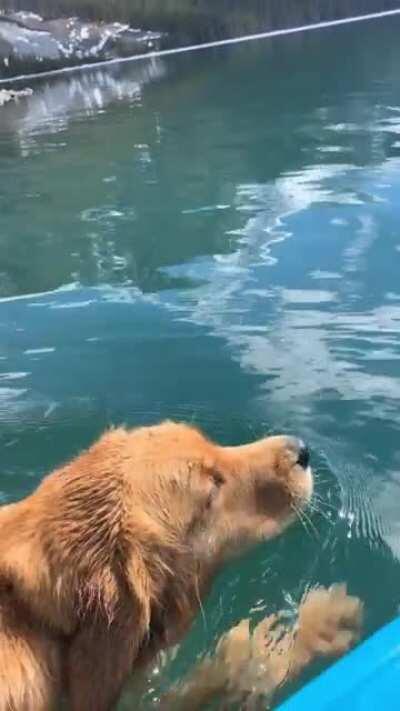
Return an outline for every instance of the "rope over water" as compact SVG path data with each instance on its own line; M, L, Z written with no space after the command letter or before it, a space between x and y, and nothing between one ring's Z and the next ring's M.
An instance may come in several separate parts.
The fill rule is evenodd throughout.
M400 15L400 7L396 9L372 13L334 20L276 30L215 41L140 54L134 56L96 62L39 73L18 76L14 78L0 79L0 84L7 84L34 79L89 69L131 62L143 59L156 58L231 45L258 40L278 37L334 27L377 19L381 19L392 16Z

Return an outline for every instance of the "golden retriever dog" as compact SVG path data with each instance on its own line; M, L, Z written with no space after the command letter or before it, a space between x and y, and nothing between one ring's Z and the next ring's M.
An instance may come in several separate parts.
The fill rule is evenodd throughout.
M0 711L49 711L65 700L70 711L109 711L114 708L129 677L152 661L158 653L177 643L188 630L215 575L228 556L258 542L280 534L312 497L313 481L308 452L302 441L286 436L269 437L241 447L220 447L188 425L166 422L159 425L135 430L115 429L106 433L89 449L45 478L36 491L21 502L0 507ZM271 690L289 676L299 672L315 655L344 652L354 639L359 622L359 604L341 589L311 593L300 608L298 630L281 634L275 619L269 618L251 636L246 622L224 637L213 659L204 660L188 681L171 692L171 709L186 705L189 696L201 707L205 698L221 692L245 694L259 684ZM242 681L235 690L234 670L240 668Z

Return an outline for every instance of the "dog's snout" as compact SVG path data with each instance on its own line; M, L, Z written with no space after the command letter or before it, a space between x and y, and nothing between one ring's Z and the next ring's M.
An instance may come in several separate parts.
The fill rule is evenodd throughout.
M310 458L310 453L309 448L303 443L305 442L300 441L299 446L299 450L297 463L303 468L305 469L309 466Z

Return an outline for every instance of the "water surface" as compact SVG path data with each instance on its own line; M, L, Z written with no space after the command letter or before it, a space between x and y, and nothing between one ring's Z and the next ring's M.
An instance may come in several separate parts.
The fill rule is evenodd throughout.
M308 585L345 581L366 602L366 635L396 615L400 598L400 452L399 448L400 348L400 75L399 20L387 21L232 49L84 73L36 84L33 97L2 109L0 116L0 429L2 460L0 499L9 502L29 492L49 469L78 452L111 423L143 424L169 417L193 421L221 442L239 443L272 431L292 431L311 444L324 507L306 531L298 524L283 537L231 564L217 582L205 609L170 672L177 676L212 645L222 631L249 614L254 622L275 608L293 609Z

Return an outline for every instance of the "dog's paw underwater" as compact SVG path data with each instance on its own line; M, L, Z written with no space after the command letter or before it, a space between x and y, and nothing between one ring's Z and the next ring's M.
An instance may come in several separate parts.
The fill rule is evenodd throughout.
M219 642L213 657L208 657L200 663L189 680L178 687L166 697L164 708L196 711L218 695L228 708L236 704L246 709L263 708L285 682L296 678L311 663L319 658L335 658L347 652L358 640L361 632L363 605L359 599L348 594L346 585L334 585L329 588L319 587L308 591L299 606L297 620L294 626L289 626L283 614L276 614L266 617L251 631L250 620L243 620L223 636Z
M255 691L269 697L285 682L296 677L312 662L321 657L339 657L348 651L358 640L361 632L363 605L358 598L348 595L346 585L334 585L327 589L320 587L313 589L306 594L299 606L297 623L291 628L284 624L281 615L273 615L266 618L257 626L249 638L250 650L250 662L241 682L248 687L242 690L253 695ZM230 636L231 649L230 654L232 671L237 670L237 643L243 644L238 633L240 626Z
M317 588L309 592L305 597L299 609L297 644L303 648L305 653L311 658L318 656L339 656L345 653L357 642L360 637L363 613L363 606L359 598L348 595L346 585L334 585L328 589Z

